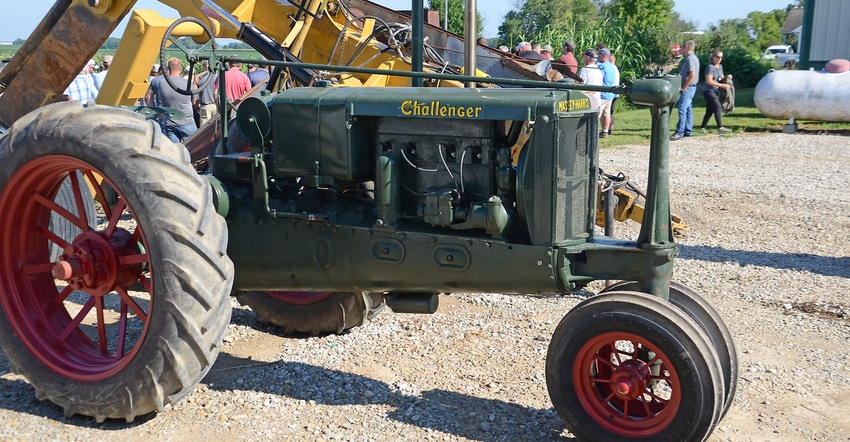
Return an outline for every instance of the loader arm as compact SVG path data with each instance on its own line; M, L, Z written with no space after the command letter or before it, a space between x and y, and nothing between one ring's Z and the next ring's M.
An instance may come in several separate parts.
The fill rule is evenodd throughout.
M62 94L77 74L93 56L135 4L135 0L88 0L58 0L25 43L0 74L0 125L8 127L22 116L45 104L62 99ZM99 3L90 7L89 3Z

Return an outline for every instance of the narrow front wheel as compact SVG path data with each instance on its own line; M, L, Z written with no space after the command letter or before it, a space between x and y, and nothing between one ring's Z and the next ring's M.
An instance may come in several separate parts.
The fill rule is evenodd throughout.
M657 440L698 441L706 439L718 422L723 403L723 384L718 359L706 336L686 314L663 300L638 292L612 292L591 298L581 303L567 314L556 329L549 347L546 363L547 387L554 406L570 431L582 440Z

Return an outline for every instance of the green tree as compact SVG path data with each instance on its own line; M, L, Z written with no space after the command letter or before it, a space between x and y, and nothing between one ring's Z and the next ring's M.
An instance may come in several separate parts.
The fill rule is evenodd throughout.
M448 0L448 30L453 33L461 35L465 35L465 30L464 26L465 20L465 0ZM445 12L445 0L429 0L428 9L439 11L441 27L445 27L444 22ZM476 37L481 37L483 32L484 20L480 12L476 11Z
M524 36L521 26L521 20L518 12L511 10L506 14L503 22L498 29L498 44L503 44L511 46Z
M520 28L525 36L530 36L535 35L547 29L571 29L574 23L573 16L573 0L526 0L519 10Z
M719 50L728 51L736 48L752 54L759 52L758 48L753 44L753 40L750 35L750 28L746 19L731 19L729 20L720 20L719 24L711 26L708 33L702 38L697 40L698 47L696 52L700 54L707 54L715 50Z
M776 10L765 12L754 11L749 13L746 20L750 32L754 39L755 46L758 51L762 51L769 46L782 43L782 35L780 32L782 26L788 14L786 10Z
M612 7L613 15L622 23L625 30L629 35L649 29L664 29L668 27L671 21L671 16L673 5L673 0L614 0Z
M504 21L499 28L499 42L508 45L523 40L536 40L552 44L557 44L561 42L544 37L554 33L565 32L574 33L580 29L597 27L604 19L600 11L601 0L526 0L517 2L518 10L513 10L507 13Z

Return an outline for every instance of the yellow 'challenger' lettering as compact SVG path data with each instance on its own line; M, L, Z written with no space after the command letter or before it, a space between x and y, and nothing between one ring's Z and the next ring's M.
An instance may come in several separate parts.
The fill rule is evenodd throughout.
M478 118L483 107L478 106L474 107L470 106L454 106L441 104L440 101L422 102L415 100L407 100L401 103L401 113L405 116L430 116L449 117L472 118Z
M590 109L590 100L586 98L576 99L565 101L561 101L557 103L559 113L560 112L567 112L575 110L586 109Z

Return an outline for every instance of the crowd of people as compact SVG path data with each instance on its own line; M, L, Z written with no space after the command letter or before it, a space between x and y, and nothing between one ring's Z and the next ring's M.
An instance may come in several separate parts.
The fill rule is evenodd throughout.
M548 60L551 64L551 68L581 84L587 85L616 87L621 85L619 69L616 65L616 58L609 48L603 43L599 43L594 47L581 52L581 64L576 58L575 52L576 44L572 41L566 41L562 46L560 58L554 59L553 48L549 45L543 45L539 42L522 42L512 49L502 46L500 50L521 58L541 62ZM584 93L589 97L592 107L599 110L599 118L600 138L605 138L612 134L614 123L613 108L618 95L611 92L600 92L590 91Z
M138 101L140 105L179 109L186 118L161 120L162 132L173 141L180 142L217 115L218 78L207 82L206 77L212 74L208 62L204 62L203 70L193 78L192 88L188 84L188 70L178 58L171 58L164 68L154 63L149 78L150 87L147 95ZM580 52L581 64L575 55L576 43L568 40L562 44L560 57L555 58L552 46L538 42L521 42L515 48L499 47L501 51L532 62L551 63L551 68L581 84L597 86L621 86L619 69L616 64L616 57L604 42ZM706 111L700 129L706 133L708 124L713 116L720 134L730 132L722 123L723 109L729 110L728 104L721 103L734 93L732 75L725 75L721 64L723 51L714 51L704 72L702 92L706 102ZM679 120L670 140L675 141L693 135L693 102L699 81L700 62L694 52L696 44L691 39L683 45L684 58L681 63L680 95L676 104ZM112 55L106 55L98 68L94 60L90 60L64 92L68 99L85 103L95 101L113 59ZM231 63L225 73L226 95L229 101L235 101L270 76L268 70L249 63L244 73L240 63ZM599 111L599 138L605 138L613 134L615 105L618 95L612 92L584 92L591 99L591 106ZM198 89L195 95L184 95L176 91L161 77L166 74L179 89Z
M679 118L674 132L670 137L671 142L693 135L693 100L697 91L698 83L702 82L701 92L706 102L706 110L701 126L701 132L707 132L709 123L713 116L717 129L717 133L722 134L731 131L722 124L723 114L734 108L734 85L731 74L724 74L722 64L723 52L718 50L713 52L700 79L700 60L695 54L695 42L689 39L683 46L683 57L680 74L681 78L680 93L676 106ZM551 46L535 42L522 42L513 48L501 45L499 51L524 59L540 62L547 60L552 61L552 69L556 69L582 84L598 86L621 86L619 69L616 64L616 57L604 43L598 43L595 47L586 49L579 55L581 62L575 57L576 44L572 41L565 41L562 47L562 55L557 59L553 58ZM584 92L590 98L592 107L599 109L599 138L605 138L613 134L615 101L619 98L614 92ZM573 77L570 73L577 73L577 77Z
M218 77L208 81L207 76L214 75L210 69L209 62L205 61L201 72L193 76L191 86L189 82L189 69L179 58L170 58L165 67L154 63L148 77L149 88L145 96L138 100L138 105L180 110L181 118L172 114L158 118L163 132L172 141L181 142L217 115ZM85 104L94 103L103 85L110 66L113 61L113 55L105 55L99 67L94 60L89 60L64 92L65 99ZM247 71L243 72L240 63L231 63L225 74L226 87L225 92L229 102L236 101L256 85L266 81L270 71L257 65L251 64L247 65ZM193 95L184 95L172 88L165 79L166 76L180 90L198 90Z

